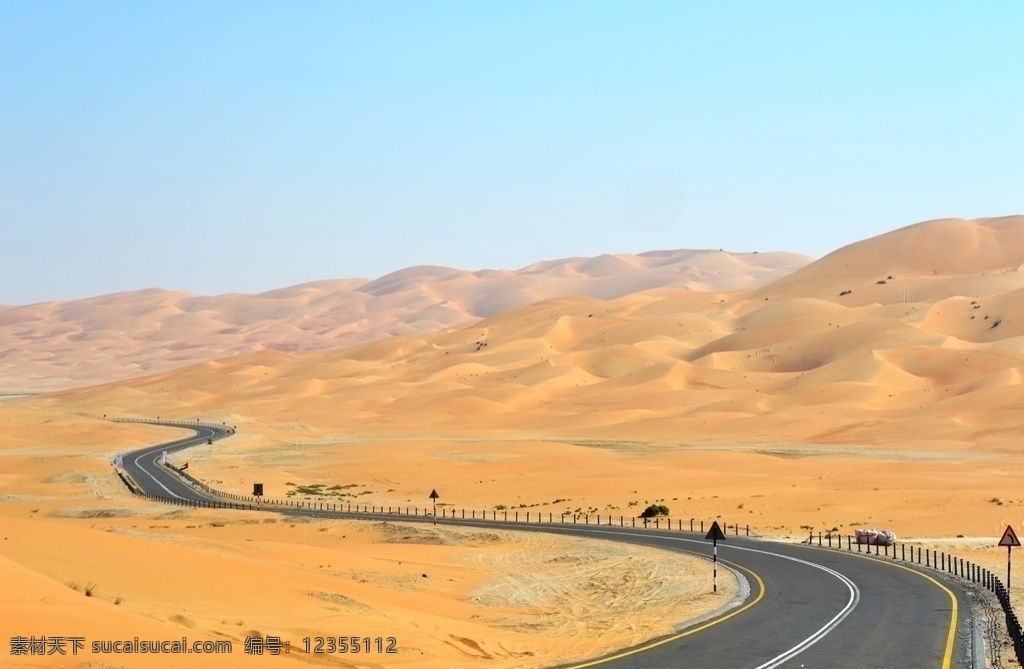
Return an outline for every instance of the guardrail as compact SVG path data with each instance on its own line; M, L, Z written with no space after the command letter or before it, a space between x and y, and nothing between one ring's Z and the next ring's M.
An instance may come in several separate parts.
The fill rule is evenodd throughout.
M817 538L812 531L807 541L808 545L816 545L821 548L842 550L845 538L845 551L853 552L856 545L856 552L870 554L873 545L875 557L890 558L918 567L944 573L986 589L995 594L999 601L1006 619L1006 625L1018 663L1024 664L1024 631L1010 600L1010 594L997 575L981 565L945 552L918 546L910 546L908 556L907 543L895 542L891 544L879 543L859 543L850 535L818 533Z
M645 518L639 516L629 517L631 522L626 525L624 515L617 516L606 514L562 514L514 510L459 509L440 506L437 517L443 519L480 520L514 523L540 524L575 524L673 530L695 532L704 532L711 527L711 523L694 518L688 520L659 517ZM429 507L384 505L366 505L310 500L280 500L245 496L218 490L167 462L166 467L193 485L210 494L240 504L229 508L250 509L260 508L275 509L292 509L338 513L361 514L390 517L432 518L433 514ZM730 530L735 537L741 534L748 537L752 535L749 526L723 524L719 525L727 535Z
M226 429L233 432L235 428L234 426L229 426L225 423L216 423L204 422L198 419L194 421L186 420L172 420L132 418L108 418L102 417L110 422L125 423L134 423L178 426L188 428L197 426L218 429Z

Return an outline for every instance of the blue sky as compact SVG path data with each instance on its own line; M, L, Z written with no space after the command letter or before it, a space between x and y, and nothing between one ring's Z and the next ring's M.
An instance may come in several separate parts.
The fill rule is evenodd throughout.
M323 2L9 2L0 2L0 304L20 304L155 287L205 293L256 292L317 279L378 276L409 265L433 264L472 269L520 267L541 259L672 248L796 251L817 257L852 242L928 218L1024 214L1024 3L883 3Z

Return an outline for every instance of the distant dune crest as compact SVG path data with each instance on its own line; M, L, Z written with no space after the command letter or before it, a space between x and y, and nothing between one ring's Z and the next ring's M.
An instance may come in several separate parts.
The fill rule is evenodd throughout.
M660 251L633 256L627 254L546 261L516 271L498 270L467 271L435 266L410 267L376 279L323 280L262 293L205 296L151 289L66 302L0 308L0 358L1 390L34 390L86 385L164 371L192 363L263 350L290 352L337 347L389 337L445 330L547 299L575 294L609 300L641 290L665 288L699 291L743 290L777 279L808 263L811 259L792 253L735 254L718 251Z
M880 286L892 280L888 277L917 280L917 285L927 285L930 280L939 285L942 280L952 277L970 277L1018 270L1024 262L1024 216L1009 216L969 221L958 219L941 219L913 225L843 247L775 282L764 287L762 293L780 296L830 296L833 289L848 290L854 285L845 287L844 280L862 281L872 279Z

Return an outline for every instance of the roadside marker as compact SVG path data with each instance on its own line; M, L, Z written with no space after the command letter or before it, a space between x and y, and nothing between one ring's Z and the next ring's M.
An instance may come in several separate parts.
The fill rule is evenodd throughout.
M726 537L716 520L714 521L709 531L705 537L705 539L711 539L713 542L713 592L717 594L717 541L720 539L725 541Z
M432 489L432 491L429 497L433 503L433 524L436 525L436 501L439 497L438 493L437 493L436 489Z
M1020 547L1021 543L1012 527L1008 525L997 545L1007 547L1007 570L1006 589L1008 594L1010 592L1011 578L1011 555L1012 547Z

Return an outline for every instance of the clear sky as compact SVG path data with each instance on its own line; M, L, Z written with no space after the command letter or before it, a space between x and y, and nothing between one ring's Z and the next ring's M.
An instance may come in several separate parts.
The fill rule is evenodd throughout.
M1024 214L1024 2L821 3L715 2L187 2L0 0L0 304L21 304L153 287L206 293L256 292L318 279L377 276L411 265L432 264L471 269L520 267L541 259L672 248L797 251L816 257L854 241L929 218Z

